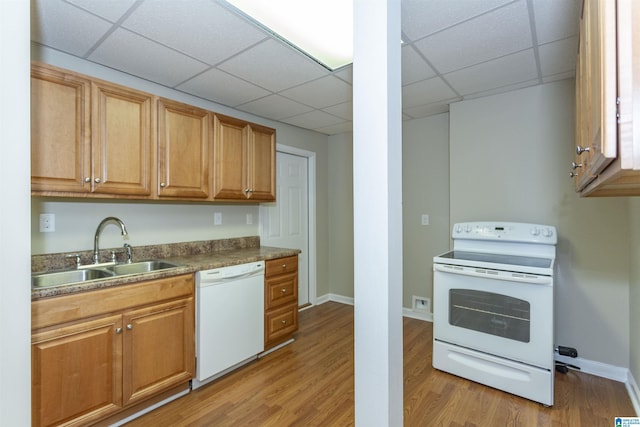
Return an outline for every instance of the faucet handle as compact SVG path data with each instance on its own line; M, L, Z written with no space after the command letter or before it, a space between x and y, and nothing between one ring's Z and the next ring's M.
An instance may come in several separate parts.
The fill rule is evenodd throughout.
M69 254L65 255L65 258L75 258L76 268L80 267L81 266L81 262L80 255L77 253L73 254Z
M124 246L123 246L126 252L126 256L127 258L126 262L129 264L132 263L132 246L127 243L125 243Z

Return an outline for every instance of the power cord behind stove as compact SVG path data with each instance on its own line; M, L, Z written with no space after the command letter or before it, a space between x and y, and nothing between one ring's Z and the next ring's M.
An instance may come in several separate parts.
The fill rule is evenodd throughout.
M562 346L559 346L554 349L557 353L563 356L567 356L572 358L576 358L578 356L578 352L575 348ZM565 374L571 369L577 370L581 370L581 368L577 366L564 362L556 360L555 363L555 367L556 371Z

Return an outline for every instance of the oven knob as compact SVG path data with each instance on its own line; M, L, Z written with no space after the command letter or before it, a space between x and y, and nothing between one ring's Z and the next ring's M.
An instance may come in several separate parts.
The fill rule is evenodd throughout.
M546 237L550 237L554 234L553 233L552 229L546 228L543 231L543 235Z
M472 229L471 225L467 224L465 230L468 234L469 233L473 230Z
M462 231L463 230L461 225L456 225L455 230L456 233L461 233Z
M535 228L531 229L531 234L534 236L538 236L540 233L540 231L538 227L533 227Z

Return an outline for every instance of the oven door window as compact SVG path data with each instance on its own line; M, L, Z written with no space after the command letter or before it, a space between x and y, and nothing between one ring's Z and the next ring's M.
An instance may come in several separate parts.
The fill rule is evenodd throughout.
M508 296L484 291L464 289L449 289L449 321L451 325L526 343L530 342L530 306L529 302Z

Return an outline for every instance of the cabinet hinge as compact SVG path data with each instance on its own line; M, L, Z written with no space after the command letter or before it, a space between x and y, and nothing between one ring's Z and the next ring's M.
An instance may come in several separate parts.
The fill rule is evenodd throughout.
M616 97L616 114L617 124L619 124L621 123L620 114L620 105L621 101L620 97Z

